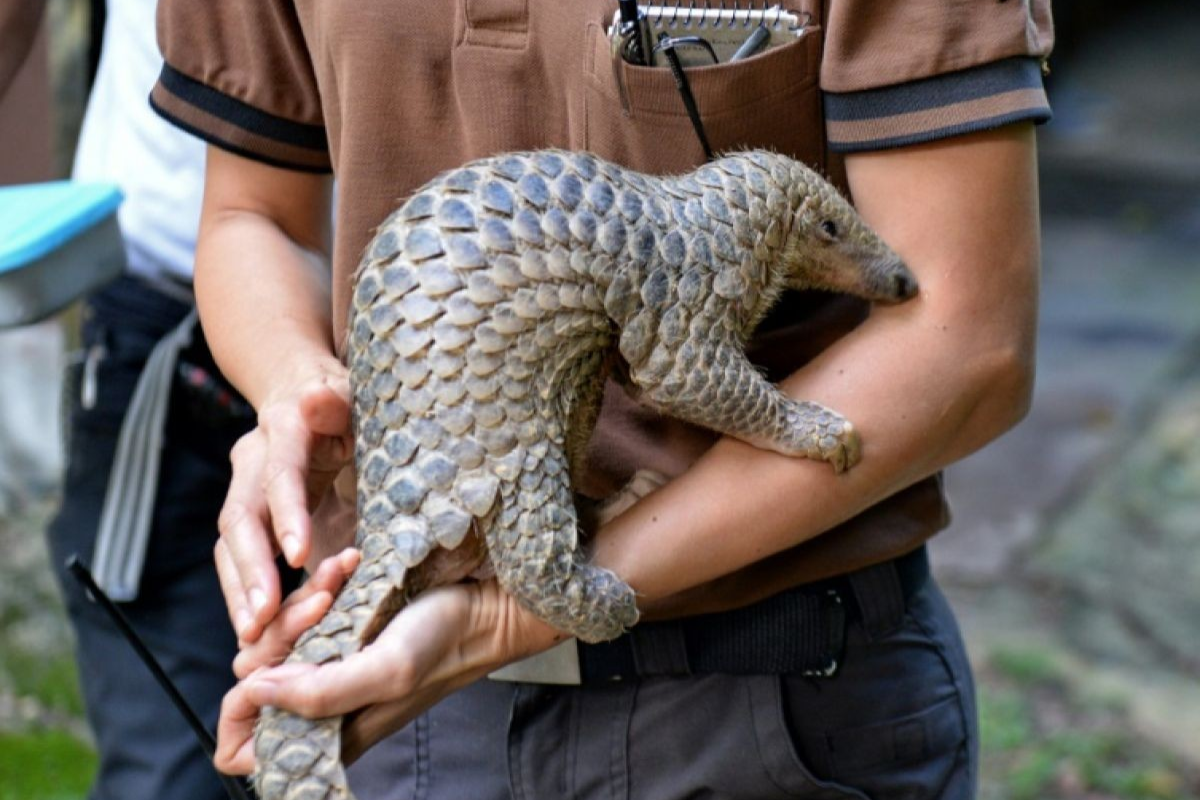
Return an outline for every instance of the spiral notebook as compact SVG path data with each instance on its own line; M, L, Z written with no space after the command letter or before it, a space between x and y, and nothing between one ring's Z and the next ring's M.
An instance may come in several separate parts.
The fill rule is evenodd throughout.
M675 42L677 53L684 67L728 63L745 46L739 58L762 53L771 48L792 42L804 34L809 16L785 10L778 5L756 8L698 7L674 4L641 6L642 36L647 45L650 66L667 66L660 43L664 34ZM614 41L620 34L620 11L614 17L608 35Z

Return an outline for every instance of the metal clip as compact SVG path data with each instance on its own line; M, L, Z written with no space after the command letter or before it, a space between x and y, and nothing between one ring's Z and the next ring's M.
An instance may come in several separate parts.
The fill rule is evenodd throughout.
M833 677L838 671L840 667L839 654L832 655L827 663L821 666L801 671L799 674L805 677L824 678ZM829 589L826 595L827 600L835 605L840 607L844 605L843 601L839 592L835 589Z
M96 406L98 390L98 380L97 376L99 363L108 354L104 344L96 343L89 348L84 356L83 367L80 384L80 405L83 410L91 410Z

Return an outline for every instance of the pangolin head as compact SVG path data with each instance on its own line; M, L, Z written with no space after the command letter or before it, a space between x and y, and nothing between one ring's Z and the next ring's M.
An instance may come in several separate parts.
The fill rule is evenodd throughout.
M792 162L790 195L795 198L791 229L784 243L783 259L790 267L787 287L797 289L819 289L856 295L872 301L892 303L909 299L918 292L917 281L903 261L876 233L867 226L853 207L835 187L817 173L798 162Z

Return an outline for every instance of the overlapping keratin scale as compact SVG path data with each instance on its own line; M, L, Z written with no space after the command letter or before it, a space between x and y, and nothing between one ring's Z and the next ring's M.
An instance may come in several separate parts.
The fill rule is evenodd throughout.
M589 642L616 637L638 619L633 592L613 574L586 564L580 556L569 472L596 417L606 360L618 352L644 401L677 416L782 452L828 458L855 451L850 427L830 411L786 399L746 361L740 346L790 277L780 255L802 200L821 180L782 156L758 152L725 157L684 176L659 178L634 173L582 153L541 151L497 156L445 173L419 190L380 226L355 277L348 344L358 469L358 543L364 559L328 616L300 640L290 659L318 663L343 658L366 645L417 588L409 583L439 554L458 552L481 531L496 575L506 590L548 622ZM266 800L351 797L340 767L340 719L309 721L266 709L256 737L260 794Z

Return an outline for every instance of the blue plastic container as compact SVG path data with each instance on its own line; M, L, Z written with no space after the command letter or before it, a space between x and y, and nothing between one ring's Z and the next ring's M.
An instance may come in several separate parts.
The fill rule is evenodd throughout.
M124 250L115 213L122 199L121 191L113 184L57 182L0 187L0 328L29 324L48 317L83 295L119 276L125 267Z

